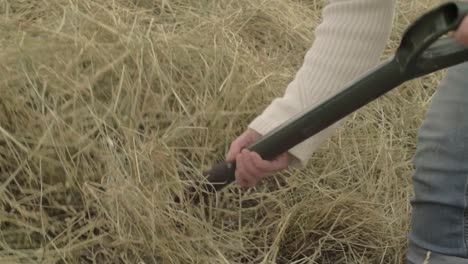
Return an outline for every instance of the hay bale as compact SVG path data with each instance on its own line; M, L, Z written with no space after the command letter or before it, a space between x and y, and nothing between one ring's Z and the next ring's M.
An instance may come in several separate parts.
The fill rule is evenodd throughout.
M301 64L304 55L313 40L313 29L318 25L324 1L280 0L255 1L243 0L102 1L70 0L24 1L0 2L0 44L0 207L0 263L11 263L243 263L403 263L408 225L411 165L410 159L415 147L415 133L440 74L431 75L409 83L352 115L343 128L316 153L309 167L302 171L289 171L271 178L256 189L242 191L233 185L209 205L174 204L173 197L200 177L200 173L225 153L230 143L274 97L280 95ZM401 1L394 31L385 56L396 47L402 30L424 10L436 5L437 0Z

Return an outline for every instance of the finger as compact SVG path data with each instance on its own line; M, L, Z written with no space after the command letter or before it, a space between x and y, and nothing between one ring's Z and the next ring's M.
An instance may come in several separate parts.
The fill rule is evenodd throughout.
M461 24L458 28L456 32L454 34L455 39L459 42L463 44L468 45L468 17L465 17Z
M226 160L227 162L231 162L235 160L237 155L240 153L242 147L241 145L241 141L243 141L239 138L240 139L237 139L232 143L228 152L226 155Z
M237 184L242 187L248 187L249 183L241 176L240 176L238 171L236 171L236 184Z
M241 171L243 167L243 165L240 159L240 155L238 155L235 157L236 163L236 172L235 170L236 183L241 186L243 186L244 182L244 180L241 176Z
M246 188L250 187L250 183L245 179L241 177L240 176L238 180L236 180L236 183L241 187Z
M250 157L247 150L242 151L240 155L240 160L242 163L243 164L241 172L241 177L247 181L248 183L249 184L245 187L251 187L255 186L258 181L255 176L255 172L250 171L250 170L248 167L250 162Z
M259 154L254 152L252 152L252 158L254 163L257 168L265 173L270 174L287 168L289 164L289 159L287 155L288 154L283 154L276 158L275 160L271 161L263 160Z
M245 170L244 155L240 154L236 156L236 181L240 186L245 187L250 187L252 183L251 183L249 178L248 175Z
M247 130L235 140L233 142L230 146L230 148L227 154L226 155L226 162L230 162L234 161L236 156L241 152L242 148L246 147L248 144L252 143L255 139L255 133L249 130Z
M251 180L252 181L256 184L262 179L266 172L260 169L255 165L253 157L253 152L245 150L241 152L244 157L243 161L245 170Z
M259 154L255 152L252 152L252 158L253 162L258 169L264 172L272 172L273 170L271 167L272 163L271 161L263 160Z

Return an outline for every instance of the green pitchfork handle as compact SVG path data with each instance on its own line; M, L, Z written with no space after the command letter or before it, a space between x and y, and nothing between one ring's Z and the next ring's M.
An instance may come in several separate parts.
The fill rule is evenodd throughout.
M460 1L453 1L444 4L426 13L413 23L405 32L399 47L394 55L387 60L345 87L341 92L317 106L306 110L302 112L264 136L246 148L252 151L257 152L264 160L270 160L283 153L338 121L344 117L407 81L452 66L468 61L468 47L458 44L452 37L440 38L448 32L456 30L468 12L468 3ZM203 184L207 191L212 192L220 190L235 180L235 174L236 164L223 162L215 166L209 171L204 173L207 182Z

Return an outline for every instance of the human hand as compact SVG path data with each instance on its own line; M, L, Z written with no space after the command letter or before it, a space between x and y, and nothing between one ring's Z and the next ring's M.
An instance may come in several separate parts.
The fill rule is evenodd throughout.
M460 43L466 45L468 45L468 16L464 18L464 19L458 28L453 35L456 40Z
M233 141L226 156L226 161L231 162L236 161L236 170L235 175L236 179L236 183L243 187L252 187L259 183L264 177L288 168L291 158L287 152L279 156L275 159L271 161L263 160L259 154L245 149L243 149L261 137L262 136L252 129L248 129L234 141Z

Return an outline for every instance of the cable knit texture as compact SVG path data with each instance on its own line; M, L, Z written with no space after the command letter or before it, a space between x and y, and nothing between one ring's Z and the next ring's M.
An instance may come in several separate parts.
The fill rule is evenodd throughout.
M307 52L302 66L293 80L288 86L283 96L276 99L266 108L264 112L252 121L248 127L263 135L267 133L305 109L318 104L337 93L349 83L378 64L391 32L395 6L395 0L331 0L323 11L323 19L320 25L315 29L315 39L311 49ZM306 165L312 154L325 140L331 136L343 120L333 125L298 145L289 151L299 161L298 165Z

